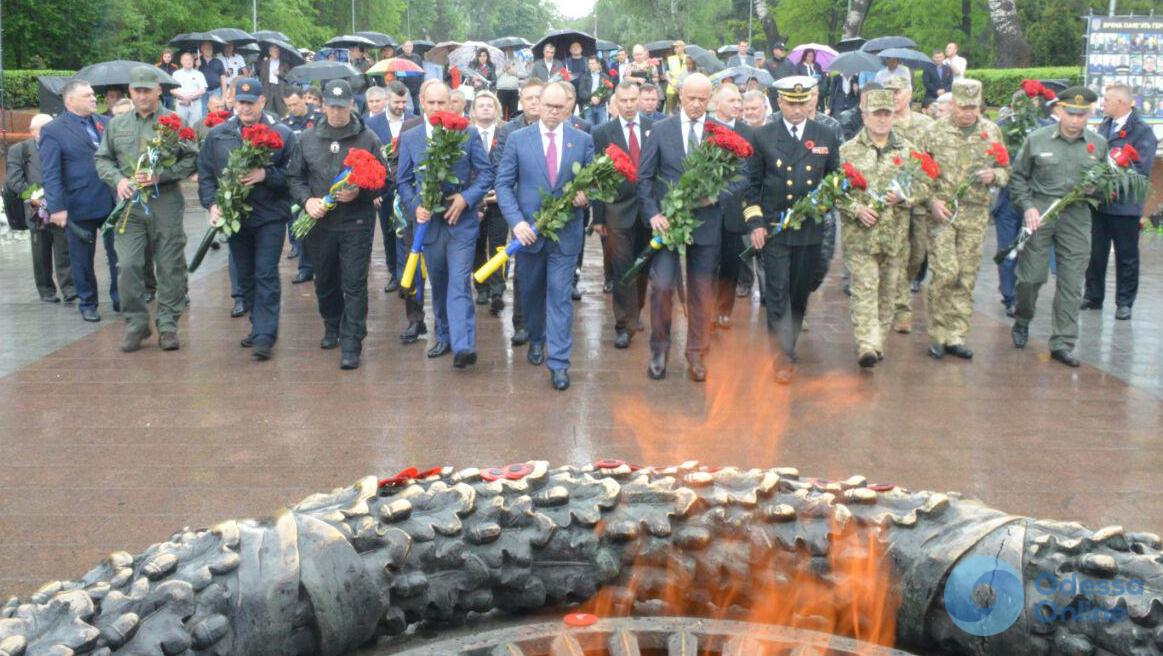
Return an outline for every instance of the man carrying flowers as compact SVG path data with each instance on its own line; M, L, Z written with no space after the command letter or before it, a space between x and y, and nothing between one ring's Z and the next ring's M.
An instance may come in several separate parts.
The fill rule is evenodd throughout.
M449 90L442 82L426 87L424 95L425 122L402 133L398 146L399 160L397 191L406 215L413 224L415 239L412 250L423 257L431 281L436 343L426 354L434 358L453 352L453 368L464 369L476 363L476 323L470 276L475 256L476 241L480 230L477 208L494 181L494 170L479 135L463 116L448 112ZM412 284L421 278L412 274Z
M961 79L952 83L952 108L949 116L936 120L917 142L919 149L931 153L940 165L940 175L933 182L928 204L930 210L928 246L929 268L932 278L928 286L927 308L930 357L940 359L947 353L963 359L971 359L973 354L966 341L974 305L974 290L981 259L993 188L1005 186L1009 181L1008 156L1000 129L982 115L982 84L977 80Z
M161 106L160 73L153 66L140 66L131 70L129 87L134 110L113 118L105 131L95 156L98 175L115 190L119 203L113 215L116 252L118 256L119 290L128 329L120 348L125 352L137 351L144 340L152 334L149 309L144 299L146 251L152 251L158 284L156 326L159 332L159 346L164 350L178 350L178 321L185 306L187 271L184 252L186 241L183 225L184 203L179 183L195 172L197 154L192 127L182 125L177 115Z
M281 298L279 267L286 225L290 218L290 201L285 171L296 139L291 129L266 117L264 113L265 100L260 80L240 77L233 85L236 116L219 123L207 133L198 160L198 191L201 204L209 210L211 225L228 235L228 245L238 273L238 283L246 305L250 308L251 332L240 341L243 348L251 348L254 359L262 361L269 359L277 337Z
M1012 336L1015 347L1024 349L1028 340L1028 326L1033 317L1039 290L1047 281L1052 246L1055 251L1057 272L1049 348L1053 359L1071 367L1076 367L1080 364L1073 351L1078 335L1078 320L1085 273L1090 257L1091 214L1086 202L1065 206L1053 222L1043 225L1042 216L1050 206L1068 194L1088 170L1106 161L1108 150L1107 140L1085 127L1098 96L1090 89L1080 86L1064 90L1059 94L1058 106L1062 108L1059 123L1037 129L1030 134L1014 161L1010 189L1012 201L1023 214L1025 229L1032 233L1017 259L1016 305Z
M315 287L319 311L324 323L324 335L320 343L322 349L341 348L340 368L357 369L367 328L368 294L367 280L372 246L372 225L375 220L375 202L382 193L385 173L380 153L382 144L353 111L352 89L346 80L333 80L324 85L323 96L325 120L302 132L287 169L291 198L316 225L306 233L305 242L314 265ZM337 176L346 171L347 183L336 185ZM378 175L378 180L365 180Z

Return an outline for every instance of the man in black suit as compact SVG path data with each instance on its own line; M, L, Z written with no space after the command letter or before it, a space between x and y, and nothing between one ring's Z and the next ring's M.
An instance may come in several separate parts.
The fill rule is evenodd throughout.
M668 218L661 213L661 202L671 185L676 184L683 174L687 155L702 141L707 118L705 112L711 96L711 82L705 75L696 73L686 77L679 94L681 109L679 114L655 123L643 147L638 190L644 216L650 217L649 222L654 233L663 234L670 228ZM709 345L710 324L714 306L714 274L718 267L724 210L718 200L709 198L694 212L701 223L693 234L693 243L686 247L686 262L688 298L686 353L689 377L696 382L706 381L704 357ZM652 260L650 273L651 289L651 357L648 369L648 377L657 380L665 376L671 337L671 321L674 292L680 283L681 269L678 253L664 248Z
M798 230L783 231L767 239L767 228L779 219L782 212L791 208L798 199L811 192L824 176L839 168L839 140L835 134L809 118L815 111L811 90L817 81L805 76L791 76L777 82L781 120L765 124L754 132L757 162L751 168L751 178L744 215L750 227L753 247L763 250L765 278L765 301L769 334L778 339L775 375L779 383L788 384L792 378L797 357L795 349L820 258L824 231L823 224L808 219Z
M543 82L549 82L556 74L559 78L564 64L559 60L555 59L556 47L552 43L548 43L543 46L542 54L542 58L534 62L530 70L530 79L537 79Z
M952 68L945 62L945 54L942 49L933 50L932 58L933 66L924 68L922 80L925 91L924 101L930 101L935 100L942 94L950 90L953 76Z
M622 278L632 265L637 254L643 250L650 238L650 232L642 213L642 204L634 184L624 181L620 187L616 198L609 203L594 202L593 213L594 232L604 237L610 260L614 284L613 291L613 303L616 337L614 347L621 349L628 348L634 333L642 329L640 315L645 303L648 278L642 275L629 284L622 283ZM616 88L611 105L618 116L598 127L593 133L596 153L602 153L612 143L627 152L637 167L640 161L643 141L649 133L653 122L639 114L639 84L623 80Z
M728 195L721 200L723 215L723 229L719 264L717 277L714 328L729 329L736 298L736 290L743 264L740 256L745 246L744 242L749 231L743 216L742 198L738 195ZM735 131L750 141L754 137L751 128L740 118L742 111L742 96L735 85L723 85L715 92L715 120Z

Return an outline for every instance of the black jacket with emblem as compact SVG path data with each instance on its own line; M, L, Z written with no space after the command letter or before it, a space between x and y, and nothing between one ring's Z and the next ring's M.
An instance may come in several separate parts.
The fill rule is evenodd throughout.
M369 151L382 161L381 144L375 134L353 112L349 124L337 128L332 126L325 120L302 132L287 167L287 179L293 201L302 208L309 198L321 198L327 194L334 178L344 169L344 161L352 148L361 148ZM370 230L375 217L374 199L382 195L382 191L361 191L352 202L339 203L318 222L318 228L329 230Z
M803 140L793 138L782 121L768 123L755 129L753 143L756 149L756 157L751 170L751 179L745 197L747 207L744 212L749 227L770 226L782 212L792 207L796 201L812 191L823 177L840 168L839 141L835 133L812 120L805 121ZM772 238L789 246L801 246L821 243L824 235L823 224L808 219L799 230L781 232Z
M265 180L253 186L246 202L252 209L242 220L245 225L255 227L271 222L290 220L290 203L286 192L288 188L285 172L285 168L294 149L296 139L292 130L283 124L271 121L269 116L264 116L263 121L279 134L283 141L283 148L273 154L271 166L267 167ZM207 209L216 201L220 177L226 168L230 153L242 145L241 124L236 116L211 129L204 141L198 157L198 191L200 203Z

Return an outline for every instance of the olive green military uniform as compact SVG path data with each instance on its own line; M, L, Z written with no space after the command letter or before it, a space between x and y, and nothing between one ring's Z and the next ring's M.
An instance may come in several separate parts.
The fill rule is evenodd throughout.
M900 267L899 260L907 243L909 208L904 206L888 207L878 210L879 218L872 227L865 226L856 216L856 205L871 206L873 202L868 193L855 191L852 195L853 204L841 205L841 239L846 267L850 273L851 296L850 301L858 355L870 353L882 355L884 351L883 341L890 328ZM884 194L898 169L892 162L896 157L907 158L913 145L893 131L885 148L878 148L864 128L856 137L842 145L840 151L842 161L853 165L868 181L869 191Z
M900 270L897 277L897 289L893 323L910 324L912 318L910 282L919 272L927 253L929 215L924 197L927 186L914 184L913 206L909 211L908 229L906 248L902 251L899 262ZM920 143L924 133L933 125L933 120L924 114L910 111L908 119L895 118L893 122L893 132L898 136L914 144ZM904 87L904 79L900 77L890 77L885 83L885 88L895 91Z
M115 228L115 243L119 264L119 284L123 311L131 332L143 335L149 333L149 310L143 299L147 247L152 249L157 277L157 326L159 333L177 332L187 288L187 267L184 253L186 238L183 228L184 200L178 183L195 173L197 152L192 148L179 153L175 166L158 171L160 182L156 188L144 188L141 193L145 207L133 202L124 233ZM153 114L143 117L135 110L113 118L109 123L95 156L98 175L114 189L120 180L133 177L139 156L152 138L157 119L172 112L160 106Z
M933 344L952 346L965 344L973 309L973 294L982 256L982 252L993 196L990 187L1004 187L1009 181L1009 167L999 167L995 158L987 153L993 143L1002 143L1001 131L995 124L982 116L968 128L957 127L949 116L935 122L918 143L919 148L931 154L940 165L941 174L933 184L929 202L942 199L953 212L953 196L958 185L982 169L991 169L995 177L991 186L975 181L960 201L957 214L951 222L941 222L931 216L928 243L928 263L932 277L927 290L928 333ZM953 86L953 102L959 106L981 105L981 83L974 80L957 80Z
M1026 327L1032 319L1040 287L1047 282L1051 248L1055 248L1056 268L1056 286L1053 304L1051 351L1072 350L1078 338L1078 319L1085 274L1090 255L1091 219L1090 207L1084 203L1077 203L1063 210L1053 222L1043 225L1032 235L1019 255L1016 263L1015 324ZM1056 123L1031 132L1014 161L1010 190L1011 199L1022 213L1033 207L1044 213L1054 201L1066 195L1080 179L1084 171L1104 161L1108 150L1106 139L1086 128L1081 137L1072 141L1063 138Z

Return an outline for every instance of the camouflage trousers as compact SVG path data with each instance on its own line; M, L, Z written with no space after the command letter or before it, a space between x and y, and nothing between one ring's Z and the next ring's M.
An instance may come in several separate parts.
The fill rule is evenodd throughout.
M965 343L974 306L973 296L976 280L981 264L983 244L989 216L987 206L965 204L952 224L944 223L930 227L928 245L929 267L932 276L927 292L928 333L932 342L951 346Z
M858 355L871 351L882 355L884 350L883 341L890 328L897 286L898 276L903 268L900 264L901 257L884 253L872 254L845 250L845 262L850 274L850 305Z
M912 318L912 298L910 283L918 274L928 252L930 219L927 208L923 204L910 210L909 221L908 240L900 257L898 274L896 280L895 306L893 320L910 322Z

